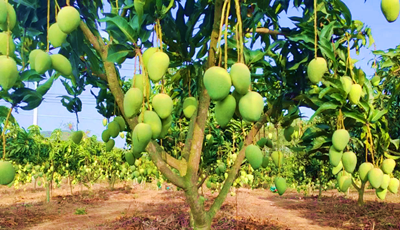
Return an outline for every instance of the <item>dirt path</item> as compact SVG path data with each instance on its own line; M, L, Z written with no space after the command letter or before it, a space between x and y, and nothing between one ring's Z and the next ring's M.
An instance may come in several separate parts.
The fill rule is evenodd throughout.
M157 190L151 184L145 187L137 185L127 189L121 183L112 191L106 188L106 184L96 184L91 192L84 189L75 188L74 197L70 195L69 188L64 186L53 190L52 202L48 204L43 202L46 192L42 189L35 191L28 187L19 189L0 188L0 228L15 229L53 230L72 229L182 229L182 226L188 226L188 207L185 203L183 193L175 191ZM294 192L287 192L281 197L267 190L257 190L239 189L233 197L229 195L217 215L213 225L215 229L236 229L236 225L242 226L238 229L273 229L314 230L325 229L329 230L338 229L360 229L360 225L368 227L381 219L384 224L400 214L398 211L399 203L385 205L385 203L374 203L366 209L376 208L378 215L381 208L388 218L382 220L382 216L360 216L361 222L357 223L345 218L358 212L362 213L366 211L359 209L354 210L354 200L339 197L325 198L321 200L303 196ZM207 199L206 206L210 206L216 195L207 191L205 195ZM75 214L78 209L85 210L82 215ZM367 199L372 200L372 194L367 196ZM395 200L398 196L389 197Z

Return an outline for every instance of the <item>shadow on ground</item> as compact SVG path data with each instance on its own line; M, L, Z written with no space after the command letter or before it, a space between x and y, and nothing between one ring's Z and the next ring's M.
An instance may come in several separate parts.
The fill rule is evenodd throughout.
M292 192L286 193L281 197L277 196L259 197L259 199L268 200L274 203L275 206L286 209L297 211L297 215L307 219L311 220L313 224L321 226L326 226L343 229L400 229L400 210L399 195L388 194L387 201L381 201L376 199L374 191L368 190L364 196L365 203L362 207L357 204L357 194L353 191L346 199L345 194L332 191L324 193L320 199L318 196L311 196L305 197L300 194Z

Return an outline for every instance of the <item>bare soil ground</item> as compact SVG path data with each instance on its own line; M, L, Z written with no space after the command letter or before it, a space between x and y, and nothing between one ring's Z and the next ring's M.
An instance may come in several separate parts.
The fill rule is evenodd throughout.
M94 185L91 191L79 186L75 186L72 196L68 186L63 184L60 188L53 188L51 203L45 203L46 192L43 188L33 189L32 185L28 184L18 189L4 187L0 187L0 229L44 229L48 230L79 229L189 229L189 222L188 207L185 203L184 195L181 191L157 190L155 185L150 184L125 186L118 183L112 191L105 182ZM366 205L359 207L356 202L357 196L356 192L351 192L349 196L332 191L324 192L321 199L311 195L307 197L293 191L287 191L282 197L267 190L259 190L239 189L233 197L229 195L213 223L213 229L302 229L312 230L325 229L400 229L400 195L388 194L386 202L378 201L372 190L365 195ZM205 190L206 206L211 205L212 201L217 195Z

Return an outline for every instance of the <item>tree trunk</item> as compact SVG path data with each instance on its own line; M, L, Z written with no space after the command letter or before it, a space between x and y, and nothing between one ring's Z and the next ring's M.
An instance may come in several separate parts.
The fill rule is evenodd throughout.
M50 185L49 181L46 181L45 185L46 189L46 203L49 203L50 201Z
M186 200L190 207L190 214L191 224L194 230L211 230L211 220L207 214L207 213L204 208L204 204L205 203L201 202L200 198L196 184L192 185L189 185L185 192Z
M358 202L357 202L359 206L360 206L364 205L363 196L364 195L366 182L362 182L361 187L358 191Z
M319 189L319 193L318 198L321 198L322 194L322 186L323 186L320 181Z

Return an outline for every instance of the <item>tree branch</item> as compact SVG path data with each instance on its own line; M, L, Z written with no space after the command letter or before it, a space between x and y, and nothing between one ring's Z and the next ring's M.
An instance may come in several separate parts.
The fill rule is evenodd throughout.
M207 173L203 179L202 179L200 183L198 183L197 188L199 188L203 185L207 178L208 178L209 174Z
M155 141L151 141L147 147L147 151L152 159L152 160L157 167L168 180L175 185L181 188L185 189L186 187L185 183L184 182L183 177L179 176L172 171L167 165L164 161L159 153L163 152L162 148L161 147L157 145L157 147L153 142Z
M361 187L357 185L353 177L351 178L352 184L357 191L360 191Z
M204 86L202 77L200 77L197 83L199 86L199 104L197 112L197 117L195 118L193 131L192 142L190 147L190 151L188 163L187 177L193 184L197 183L198 176L197 174L199 166L201 156L204 137L204 133L207 119L208 115L208 111L210 103L210 98ZM219 29L221 18L221 13L223 2L224 1L220 0L215 2L214 18L213 29L211 35L210 48L208 56L208 64L207 69L215 65L215 58L219 33Z
M108 48L105 44L103 40L96 37L90 30L84 22L81 22L80 26L85 36L93 46L98 53L102 59L104 66L106 79L109 85L109 89L110 89L121 112L128 124L132 131L138 122L136 118L129 119L125 116L123 104L124 94L120 85L119 84L115 64L107 61L108 52ZM184 188L183 178L177 175L168 168L167 164L179 170L181 174L185 175L187 165L185 161L180 161L171 156L167 153L153 140L148 146L149 151L148 151L153 161L162 173L174 184L179 187Z
M279 31L271 30L267 28L261 27L259 27L254 30L249 28L246 32L249 33L255 32L261 34L268 34L277 36L278 35L286 36L286 34L283 34L285 33Z
M174 168L176 169L180 172L181 176L185 176L187 171L187 164L186 160L179 160L174 157L173 157L166 152L164 151L162 151L161 154L162 159L169 165Z
M103 47L100 46L100 43L98 39L90 30L86 24L82 21L80 23L80 28L85 36L93 46L96 51L98 52L102 59L103 59Z
M215 215L222 205L237 174L245 157L245 150L248 145L252 143L253 139L260 129L265 123L267 120L267 116L269 116L272 111L272 108L268 110L266 114L264 114L256 124L254 124L251 130L246 137L243 143L243 146L239 153L237 158L234 164L230 170L223 186L217 197L214 201L208 212L209 217L210 219L214 218Z

